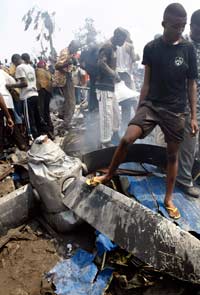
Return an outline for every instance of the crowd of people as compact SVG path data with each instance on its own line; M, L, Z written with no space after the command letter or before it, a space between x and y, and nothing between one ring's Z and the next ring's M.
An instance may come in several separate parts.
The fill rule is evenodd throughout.
M3 151L6 144L10 141L17 145L20 150L27 150L31 141L42 134L47 134L53 141L54 137L54 129L51 119L49 106L53 93L58 93L64 97L64 105L58 116L63 119L63 126L65 130L69 130L75 109L75 105L81 103L80 89L89 87L88 106L89 111L97 110L99 114L100 140L102 148L113 146L113 140L119 140L120 123L129 125L122 138L111 162L108 173L100 177L95 178L96 183L109 181L113 175L118 166L125 159L129 144L140 138L145 138L158 124L162 130L167 147L168 160L165 203L169 216L176 219L181 217L179 211L174 205L172 195L175 182L188 194L194 197L200 197L200 189L194 185L192 177L192 169L199 145L198 132L198 125L200 125L200 10L195 11L192 15L190 25L191 30L189 36L184 36L183 32L187 21L187 14L183 6L177 3L172 3L165 9L162 22L163 34L156 37L144 47L142 64L144 65L144 79L137 107L130 91L135 91L138 80L133 78L136 71L135 64L138 59L129 33L126 29L118 27L108 41L99 45L90 44L86 50L80 52L80 43L73 40L67 47L63 49L55 62L48 67L47 61L40 59L34 66L28 54L14 54L11 58L11 65L0 66L0 156L3 157ZM127 93L121 102L117 101L116 86L120 84ZM131 119L131 108L135 110L135 117Z
M87 84L87 76L84 70L79 74L81 70L78 64L77 52L79 48L78 42L72 41L67 49L63 50L55 63L48 64L48 60L40 59L36 62L32 61L28 53L18 54L13 54L10 65L6 60L5 64L1 64L0 69L0 89L1 99L5 104L4 108L1 106L0 115L0 158L4 159L4 152L5 148L11 145L15 145L21 150L26 151L29 147L31 142L37 137L43 134L47 134L50 139L54 140L54 127L52 123L50 112L50 102L53 95L58 93L66 99L59 115L64 121L64 127L66 130L70 128L70 123L74 112L77 96L77 103L81 103L80 92L75 96L74 84L80 87ZM5 118L8 118L9 112L9 120L7 125ZM7 107L7 113L5 113L5 106Z

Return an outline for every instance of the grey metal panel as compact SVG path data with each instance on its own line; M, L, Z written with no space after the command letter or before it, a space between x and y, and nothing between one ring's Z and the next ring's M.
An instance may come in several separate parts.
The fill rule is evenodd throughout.
M85 179L84 177L75 181L66 189L65 193L64 204L96 229L103 233L122 248L133 254L138 258L158 270L169 274L180 279L200 284L200 241L189 233L182 230L173 223L160 215L154 213L134 200L127 197L103 185L99 185L93 188L85 184Z
M35 201L33 197L31 185L26 185L14 191L0 199L0 233L2 233L6 230L10 228L15 227L21 224L28 219L28 218L31 208L33 208L35 204Z

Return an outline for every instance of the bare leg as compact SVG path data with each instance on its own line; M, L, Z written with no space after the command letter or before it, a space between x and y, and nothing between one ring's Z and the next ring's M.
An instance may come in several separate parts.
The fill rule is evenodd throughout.
M142 129L138 126L134 125L130 125L127 129L126 133L125 134L122 138L119 145L116 150L112 159L111 163L109 167L108 173L102 176L95 178L102 183L104 183L108 181L112 178L114 173L118 167L124 160L126 157L128 149L129 144L134 143L136 139L138 139L142 134Z
M167 174L166 193L164 203L166 207L173 209L171 210L170 211L170 216L176 218L176 217L181 214L177 211L179 210L174 211L172 210L176 208L175 206L172 199L173 199L172 195L174 190L175 182L177 174L178 166L178 154L179 144L177 143L169 142L167 146L168 161L167 168Z

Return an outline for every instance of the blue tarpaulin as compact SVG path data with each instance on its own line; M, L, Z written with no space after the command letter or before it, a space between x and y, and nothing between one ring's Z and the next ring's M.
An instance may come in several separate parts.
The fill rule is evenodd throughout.
M166 188L165 177L160 175L145 176L144 177L138 176L127 176L129 184L129 193L134 196L139 202L150 209L155 212L160 212L167 218L171 219L168 214L163 204L165 195ZM175 188L173 195L175 204L178 208L181 214L181 218L175 221L182 229L188 231L192 231L200 234L200 220L199 216L200 208L200 200L196 199L186 196L179 188Z
M59 262L47 275L48 278L52 278L53 283L56 287L56 293L59 295L100 295L104 294L106 288L112 276L113 269L109 268L106 268L102 271L98 273L98 268L93 262L95 255L91 254L84 250L79 249L72 258Z

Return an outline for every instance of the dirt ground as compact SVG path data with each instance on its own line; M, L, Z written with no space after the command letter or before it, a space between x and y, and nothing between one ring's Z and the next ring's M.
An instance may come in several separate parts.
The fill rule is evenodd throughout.
M11 230L6 237L0 237L0 295L37 295L44 294L41 287L45 272L48 272L59 260L54 243L50 236L41 231L37 224L31 224L24 227L21 231Z
M66 252L61 240L57 240L48 234L41 224L34 220L25 225L20 226L16 229L12 229L4 236L0 238L0 295L56 295L52 287L45 278L45 273L51 270L62 257L66 258ZM200 291L198 287L187 284L166 276L160 279L160 275L151 275L147 273L145 276L153 283L145 287L143 278L141 282L141 271L127 267L123 267L115 266L115 274L111 283L104 295L189 295L200 295ZM83 248L88 251L92 251L94 244L94 232L92 228L84 224L83 227L76 232L59 236L64 242L64 246L68 242L72 243L74 251L74 246ZM131 285L139 287L124 288L121 280L117 278L116 274L126 275L131 281ZM134 273L134 278L131 277Z

